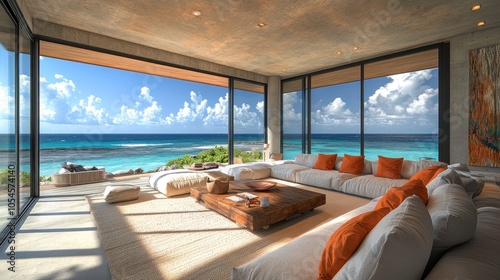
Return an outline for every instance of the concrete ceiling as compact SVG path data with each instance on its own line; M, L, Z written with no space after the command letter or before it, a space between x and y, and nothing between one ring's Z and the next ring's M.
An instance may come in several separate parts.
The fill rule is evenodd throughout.
M303 1L293 0L208 0L188 1L151 0L139 1L117 0L17 0L24 3L30 14L34 18L168 51L265 75L293 76L416 47L444 41L459 34L500 26L500 0L489 0L468 1L462 0L322 0ZM473 4L481 4L481 10L471 11ZM475 26L478 21L486 21L484 26ZM198 11L202 14L196 17L192 11ZM264 27L257 26L261 22L265 23Z

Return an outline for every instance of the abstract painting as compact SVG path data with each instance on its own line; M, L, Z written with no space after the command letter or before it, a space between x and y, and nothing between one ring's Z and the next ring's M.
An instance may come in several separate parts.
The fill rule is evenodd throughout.
M469 149L469 165L487 167L500 167L500 45L493 46L471 50L469 54L470 69L469 74L469 129L468 137Z

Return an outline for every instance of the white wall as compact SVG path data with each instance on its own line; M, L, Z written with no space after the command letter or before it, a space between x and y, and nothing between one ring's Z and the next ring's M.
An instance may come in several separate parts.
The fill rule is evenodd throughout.
M500 28L491 28L454 37L450 41L450 122L450 162L453 163L459 162L464 163L468 163L468 132L469 110L469 50L500 44ZM500 172L500 168L487 168L471 167L471 169L489 172Z

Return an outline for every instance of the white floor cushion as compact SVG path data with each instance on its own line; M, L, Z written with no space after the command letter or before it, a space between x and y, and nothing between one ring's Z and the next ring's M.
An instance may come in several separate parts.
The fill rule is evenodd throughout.
M202 172L197 172L186 170L170 170L168 171L158 172L151 175L149 179L149 184L150 186L166 196L169 197L190 193L190 189L193 187L199 187L206 186L206 175Z
M140 195L140 188L139 186L127 185L113 185L111 186L107 186L105 190L103 195L106 202L110 203L114 203L128 201L138 199Z

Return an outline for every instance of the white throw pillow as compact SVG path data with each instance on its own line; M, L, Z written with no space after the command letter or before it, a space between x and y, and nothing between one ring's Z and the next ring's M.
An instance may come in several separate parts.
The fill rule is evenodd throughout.
M433 266L445 251L454 246L470 240L474 235L476 229L477 217L477 210L471 198L460 185L454 184L445 184L434 190L428 201L427 208L431 217L434 233L434 239L431 257L429 261L429 268Z
M446 184L457 184L463 187L463 183L460 177L455 171L448 169L440 173L430 182L426 185L428 192L429 197L431 196L433 191L440 186Z
M301 165L311 168L313 167L317 160L318 156L317 154L297 154L295 158L295 163Z
M366 237L358 249L337 274L333 279L420 279L425 267L431 251L433 239L432 223L428 212L424 204L418 196L413 196L408 198L395 209L385 216Z
M64 168L61 168L59 172L56 174L67 174L72 173L72 172Z

